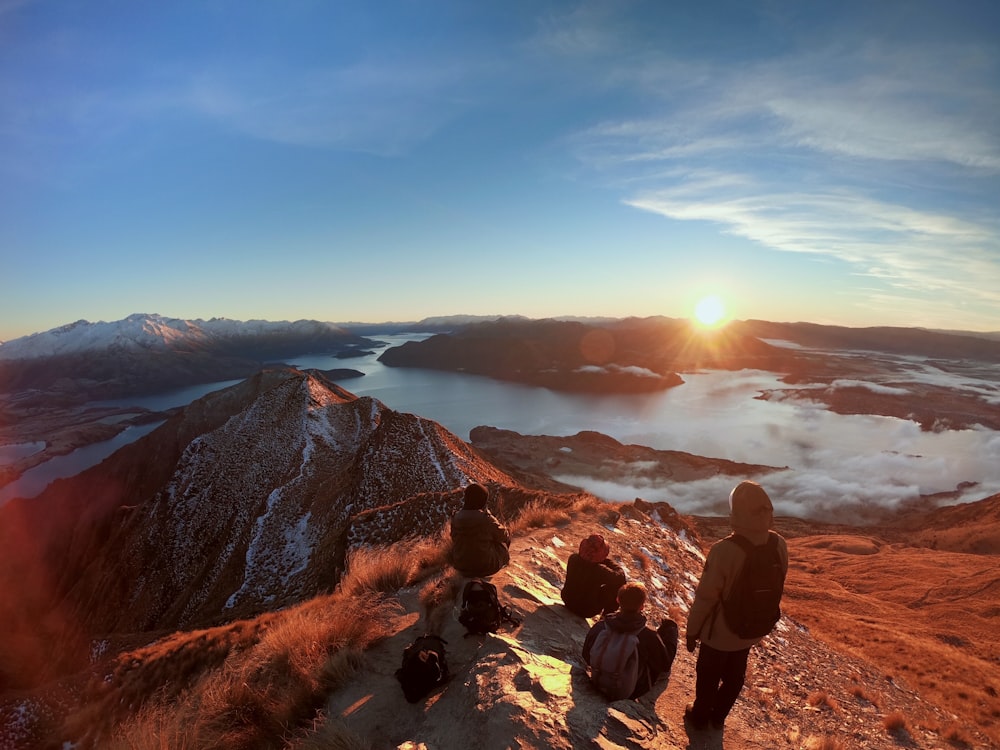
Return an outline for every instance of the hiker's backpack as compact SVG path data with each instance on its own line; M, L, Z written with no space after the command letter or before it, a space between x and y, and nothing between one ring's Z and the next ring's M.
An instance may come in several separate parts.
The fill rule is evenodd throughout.
M740 637L748 639L766 636L773 628L781 616L780 607L785 575L778 549L778 535L770 531L767 544L757 546L741 535L731 534L726 539L740 546L745 554L745 561L731 588L729 595L722 600L722 608L726 623L733 632Z
M476 578L467 582L463 588L461 606L458 620L467 629L467 634L484 634L497 631L503 622L509 622L515 625L520 623L510 608L500 604L496 588L491 582Z
M401 685L405 697L408 702L416 703L429 693L433 688L445 682L449 676L445 647L445 640L435 635L423 635L404 648L401 667L394 672Z
M638 631L617 631L606 625L598 632L590 651L591 682L610 700L617 700L630 697L637 687L639 672Z

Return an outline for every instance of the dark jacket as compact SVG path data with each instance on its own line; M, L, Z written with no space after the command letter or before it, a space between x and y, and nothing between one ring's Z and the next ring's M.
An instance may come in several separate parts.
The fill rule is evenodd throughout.
M477 510L463 508L454 515L451 522L451 532L452 546L450 554L450 562L459 572L468 577L484 577L492 575L510 562L509 551L510 538L508 530L487 510Z
M606 614L618 609L617 596L618 589L626 582L626 575L617 564L607 559L600 563L596 563L586 560L577 553L572 553L568 560L565 582L560 594L566 607L579 616L586 618L595 616L603 611Z
M648 692L657 679L665 672L669 672L672 661L667 649L657 632L646 626L646 618L642 613L628 612L617 612L608 615L593 625L585 638L583 649L583 656L585 663L590 664L590 651L598 635L604 627L608 627L620 631L638 631L639 675L635 690L630 697L634 699Z

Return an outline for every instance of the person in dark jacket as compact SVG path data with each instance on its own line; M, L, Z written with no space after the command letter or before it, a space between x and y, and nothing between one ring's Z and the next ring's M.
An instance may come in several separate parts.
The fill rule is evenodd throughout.
M485 508L489 495L488 491L482 484L472 483L465 488L463 508L451 518L451 537L452 545L449 557L451 563L463 576L485 578L494 574L509 563L510 536L506 527Z
M627 580L625 574L619 565L608 558L610 547L601 535L594 534L581 541L578 553L572 553L568 560L565 583L561 591L562 600L568 609L581 617L590 618L602 613L606 615L618 609L617 593Z
M583 648L583 659L589 666L591 650L601 630L605 628L638 633L639 674L637 684L630 698L635 699L648 692L661 675L669 675L677 651L678 635L678 624L672 620L666 618L656 631L646 625L647 619L642 612L646 599L646 588L641 582L628 582L620 588L617 595L620 611L611 613L594 624L586 636Z

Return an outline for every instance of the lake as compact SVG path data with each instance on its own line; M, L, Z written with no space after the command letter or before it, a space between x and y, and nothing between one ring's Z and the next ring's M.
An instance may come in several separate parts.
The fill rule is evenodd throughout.
M356 360L305 355L288 361L297 367L324 369L351 368L365 373L364 377L339 380L338 384L357 395L374 397L391 408L435 420L466 441L472 428L485 424L526 434L566 436L585 430L599 431L627 444L636 444L788 469L761 479L781 514L849 521L852 508L874 505L892 507L923 494L954 490L960 482L978 482L961 500L976 500L1000 491L1000 433L982 428L929 434L908 420L874 416L844 416L829 411L820 403L802 400L766 401L754 397L764 390L781 387L778 374L761 371L684 373L685 384L660 393L623 396L564 394L541 388L506 383L479 376L406 368L389 368L376 361L382 350ZM722 513L733 478L655 485L626 477L612 485L570 475L560 478L610 500L630 501L638 496L650 501L664 500L686 513ZM114 405L136 405L161 409L186 403L233 380L142 399L118 401ZM925 362L912 361L913 380L928 376ZM424 336L384 336L379 339L393 345ZM965 378L954 387L976 387Z

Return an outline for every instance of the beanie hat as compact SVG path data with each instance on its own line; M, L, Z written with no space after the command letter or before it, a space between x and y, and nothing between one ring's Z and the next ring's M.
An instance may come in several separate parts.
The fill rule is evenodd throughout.
M773 518L773 508L772 503L768 495L761 485L752 481L743 481L732 490L729 497L732 524L734 528L740 528L752 531L766 531L770 528Z
M482 485L477 483L473 483L466 486L464 497L464 508L479 510L485 508L489 495L488 490Z
M602 562L607 558L609 551L609 546L602 536L598 534L594 534L581 541L579 549L579 554L583 559L593 563L598 563Z

